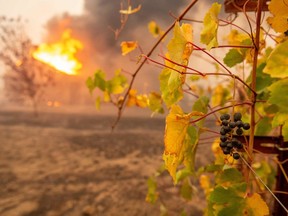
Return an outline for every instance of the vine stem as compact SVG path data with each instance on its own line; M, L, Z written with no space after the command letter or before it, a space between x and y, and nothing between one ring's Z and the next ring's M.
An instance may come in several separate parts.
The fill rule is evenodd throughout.
M195 44L191 42L187 42L189 43L194 47L198 48L195 50L199 50L203 52L210 57L216 62L220 65L231 75L232 75L232 72L223 64L217 59L212 55L200 47Z
M134 82L137 75L146 62L147 60L147 58L145 58L140 64L132 75L132 78L128 87L127 91L124 96L123 98L123 102L119 105L118 110L118 115L113 125L112 124L112 129L113 131L121 118L122 114L128 98L129 92L132 88ZM164 38L173 28L176 22L182 20L187 13L198 1L199 0L193 0L184 10L178 17L168 28L165 32L158 40L150 50L147 54L148 57L150 57L154 51Z
M243 103L239 103L231 105L230 105L216 109L198 118L189 122L192 124L195 123L203 119L212 114L221 110L222 110L233 107L234 106L250 105L250 106L252 105L251 102L241 102Z
M251 88L253 92L251 96L251 105L250 109L251 113L250 120L250 127L251 125L250 131L249 142L247 151L249 156L248 160L248 164L251 165L253 161L254 138L256 121L255 122L256 108L256 100L257 94L255 93L256 89L256 77L258 58L259 51L260 37L261 16L263 1L264 0L258 0L257 8L256 23L256 33L254 38L252 33L251 32L252 39L254 46L254 51L253 62L251 78ZM245 178L247 183L249 183L249 181L251 169L247 169L249 171L245 172ZM247 187L247 193L249 193L251 189L250 187ZM249 19L248 21L249 25L250 25Z
M256 23L256 27L255 44L254 42L255 47L254 49L253 64L251 78L251 87L254 92L251 96L252 102L251 109L251 113L250 124L250 126L251 124L249 141L248 152L251 156L251 160L249 162L251 163L253 160L254 137L255 131L255 121L256 107L255 109L257 93L255 93L256 89L256 77L258 58L259 52L260 36L261 16L263 1L264 0L258 0L257 10ZM248 172L248 176L249 178L249 174Z
M159 56L172 63L176 65L192 71L195 71L193 72L183 72L176 69L172 67L166 65L162 63L158 62L147 56L143 55L142 55L144 58L154 63L163 67L168 68L177 72L181 74L202 75L201 76L205 77L206 76L215 75L228 76L234 78L232 79L236 79L249 89L254 94L256 94L256 92L245 82L238 76L233 74L223 73L204 73L192 68L188 66L182 65L175 62L160 55Z

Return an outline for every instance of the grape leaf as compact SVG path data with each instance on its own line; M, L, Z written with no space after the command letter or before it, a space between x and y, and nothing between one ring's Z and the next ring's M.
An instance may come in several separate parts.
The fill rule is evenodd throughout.
M246 200L246 204L252 214L250 215L257 216L262 216L269 215L269 209L267 205L263 200L259 194L255 193L252 196L247 198Z
M255 135L267 135L272 129L271 122L271 118L270 118L266 116L265 116L257 122Z
M287 3L284 2L286 1L272 0L270 1L268 8L269 10L273 16L267 18L267 22L269 23L276 32L284 33L285 32L288 30L288 19L287 21L288 13L288 7Z
M124 56L126 55L137 48L138 47L138 43L135 41L123 41L120 46L121 46L122 54Z
M133 89L132 88L129 92L129 95L127 103L128 108L130 106L137 106L143 108L147 107L148 105L148 100L147 95L143 94L137 95L137 90Z
M156 202L159 196L159 195L157 191L157 183L154 177L151 177L147 180L148 192L146 196L146 201L153 204Z
M218 15L220 12L221 8L221 4L220 4L216 2L212 4L212 5L208 12L206 14L204 18L204 23L203 21L204 26L203 30L201 32L201 41L202 43L207 45L207 49L209 50L213 47L217 47L218 45L217 35L218 27Z
M192 198L193 193L193 189L189 181L188 182L188 178L186 178L183 182L180 189L180 193L183 198L187 200L191 200Z
M226 169L221 173L219 173L219 175L216 180L217 184L224 184L224 182L227 186L227 181L230 184L234 184L239 183L243 181L243 177L241 173L237 169L233 168L228 168L230 169Z
M208 110L209 98L206 96L202 96L198 98L193 105L192 110L194 111L198 111L203 113L206 114ZM197 122L196 121L196 125L199 127L202 127L204 125L205 119L203 119ZM193 121L195 118L192 117ZM197 116L196 118L198 118Z
M218 204L226 204L234 202L243 200L243 198L237 194L237 193L234 189L230 188L225 188L221 186L216 186L213 192L212 191L209 197L209 201Z
M270 97L268 100L268 102L276 105L279 107L280 111L283 110L287 110L288 104L288 93L287 95L288 89L288 78L277 81L267 88L270 92Z
M267 60L267 64L263 72L271 75L271 77L280 78L284 78L288 77L288 60L287 62L288 56L287 48L288 46L288 40L285 41L285 42L278 44L274 50L271 53Z
M224 60L224 62L228 67L232 67L239 63L243 62L245 58L237 49L230 49L226 55L223 60Z
M151 92L148 97L148 106L150 110L154 112L161 113L161 114L164 113L164 110L162 106L162 99L160 94L159 96L159 94L155 92Z
M127 80L125 76L120 73L122 71L120 70L116 70L114 76L111 80L106 81L106 91L110 94L121 94L126 89L127 85Z
M164 33L160 28L158 24L154 21L150 21L148 24L148 29L149 31L153 36L154 37L156 38Z
M163 155L163 161L164 159L166 169L168 170L175 183L176 181L176 170L178 166L183 160L184 155L183 150L184 150L183 146L187 132L189 124L190 118L193 116L199 116L203 115L203 113L196 111L186 114L184 113L179 105L172 105L169 113L166 118L166 125L164 139L165 149Z
M176 22L174 28L173 37L168 44L167 48L168 52L166 55L167 58L176 63L175 64L166 60L165 63L166 66L162 71L159 78L160 80L160 88L162 95L162 97L167 106L169 107L183 98L183 93L182 86L185 81L186 75L185 76L186 68L178 65L179 64L184 66L188 66L189 58L193 50L192 41L192 26L189 24L182 24L180 27L179 22Z
M220 84L215 87L211 98L211 102L212 106L223 106L228 99L228 98L230 95L230 89L229 91L226 87L225 89L222 84Z
M268 89L266 88L271 85L276 79L271 77L269 74L265 73L263 73L263 69L264 69L266 65L264 62L257 67L256 76L256 81L257 79L256 85L256 89L257 93L259 93Z

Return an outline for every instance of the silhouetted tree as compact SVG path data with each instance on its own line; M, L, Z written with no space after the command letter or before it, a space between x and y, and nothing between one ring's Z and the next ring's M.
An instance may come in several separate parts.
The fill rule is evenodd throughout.
M47 65L40 62L33 58L32 54L35 47L26 33L24 23L20 18L14 19L12 18L0 17L0 60L5 64L6 68L5 73L3 77L4 81L4 89L7 94L6 94L11 101L21 101L30 100L33 105L35 115L37 115L37 107L40 99L46 87L53 84L54 76L52 71L53 69Z

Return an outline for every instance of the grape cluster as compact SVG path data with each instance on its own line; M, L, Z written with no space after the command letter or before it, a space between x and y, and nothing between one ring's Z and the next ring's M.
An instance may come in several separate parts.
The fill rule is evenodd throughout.
M220 116L221 124L220 135L221 133L220 139L221 141L219 145L225 155L229 155L228 154L232 155L235 160L239 159L240 157L239 153L235 151L243 148L243 145L237 138L233 137L234 131L237 135L241 136L243 134L243 130L249 130L250 128L250 124L248 123L243 123L241 119L242 118L242 114L238 112L236 113L235 113L232 120L229 114L223 114Z

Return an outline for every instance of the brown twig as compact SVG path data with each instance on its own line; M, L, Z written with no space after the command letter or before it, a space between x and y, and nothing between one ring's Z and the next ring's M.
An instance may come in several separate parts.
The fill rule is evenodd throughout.
M112 130L114 129L121 118L129 93L132 87L136 77L139 72L145 63L146 63L147 59L144 59L140 64L133 74L129 85L127 91L124 96L123 101L118 108L118 115L113 125L112 126ZM150 57L151 55L157 47L161 42L166 35L172 30L176 22L182 20L183 18L186 14L198 1L199 0L193 0L184 10L181 14L168 28L165 32L158 40L151 49L146 56Z

